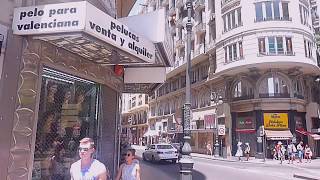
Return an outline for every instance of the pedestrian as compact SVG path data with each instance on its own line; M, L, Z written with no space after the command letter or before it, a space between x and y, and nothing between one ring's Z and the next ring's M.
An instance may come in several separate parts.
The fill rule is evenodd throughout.
M206 153L212 156L212 147L209 141L206 146L207 152Z
M243 156L242 146L241 148L242 142L239 141L237 144L237 151L235 155L235 156L239 158L239 161L241 161L241 157Z
M278 156L278 160L280 160L280 164L282 164L283 160L284 162L285 154L285 147L283 146L281 141L279 141L277 145L276 150Z
M79 160L71 165L70 172L71 176L71 180L84 180L82 179L89 180L106 180L107 178L107 171L105 165L97 160L93 158L94 153L95 151L95 147L93 139L87 137L80 140L80 144L78 149L79 151L80 160Z
M116 180L140 180L140 165L134 161L135 157L135 149L128 149L125 158L126 162L122 164L121 165L118 171L116 178Z
M246 141L245 146L246 144L244 152L246 156L246 161L249 161L250 153L251 149L249 143L247 142Z
M304 150L303 146L303 142L301 140L299 144L298 143L296 150L297 148L298 153L299 163L302 163L303 155L303 150Z
M312 152L310 146L306 145L305 146L305 157L307 161L305 162L308 163L308 162L311 163L312 156Z
M292 141L291 141L287 148L288 156L288 160L289 160L288 164L290 164L290 160L292 163L293 164L295 157L295 153L296 155L297 150L295 146Z

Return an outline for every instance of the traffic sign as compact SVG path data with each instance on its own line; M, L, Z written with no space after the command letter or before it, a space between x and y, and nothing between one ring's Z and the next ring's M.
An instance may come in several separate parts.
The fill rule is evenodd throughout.
M223 135L221 136L225 135L225 125L218 125L218 135Z

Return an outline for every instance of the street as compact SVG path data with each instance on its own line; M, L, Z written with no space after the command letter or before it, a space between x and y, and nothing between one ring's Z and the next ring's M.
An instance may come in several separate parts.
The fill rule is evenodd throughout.
M232 180L236 179L253 180L280 180L295 179L292 175L296 172L303 172L308 171L304 168L301 167L305 164L298 165L276 164L271 165L267 164L261 164L242 162L230 162L213 160L198 158L193 157L194 163L193 180ZM141 168L142 180L172 180L179 179L179 164L173 164L169 162L163 162L155 163L147 162L140 160ZM143 150L137 150L137 155L141 160L141 154Z

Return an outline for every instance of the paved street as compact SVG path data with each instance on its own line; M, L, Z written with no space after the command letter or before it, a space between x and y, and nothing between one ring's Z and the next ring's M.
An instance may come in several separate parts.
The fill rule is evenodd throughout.
M312 174L312 169L315 170L320 167L314 166L310 166L309 170L306 169L304 164L289 165L285 164L281 165L276 163L272 164L264 164L241 162L233 162L221 161L199 158L194 158L194 163L193 180L232 180L236 179L255 180L276 180L297 179L292 177L295 172L306 173ZM142 180L174 180L179 178L179 164L172 164L169 162L163 162L157 163L145 162L141 160L142 176ZM141 157L142 150L137 150L137 155Z

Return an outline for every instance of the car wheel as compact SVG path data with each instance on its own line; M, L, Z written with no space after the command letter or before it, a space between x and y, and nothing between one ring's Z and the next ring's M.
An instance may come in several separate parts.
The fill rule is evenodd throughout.
M177 159L173 159L172 162L173 163L175 164L177 161Z
M152 156L151 160L154 164L156 162L155 158L153 157L155 156Z

